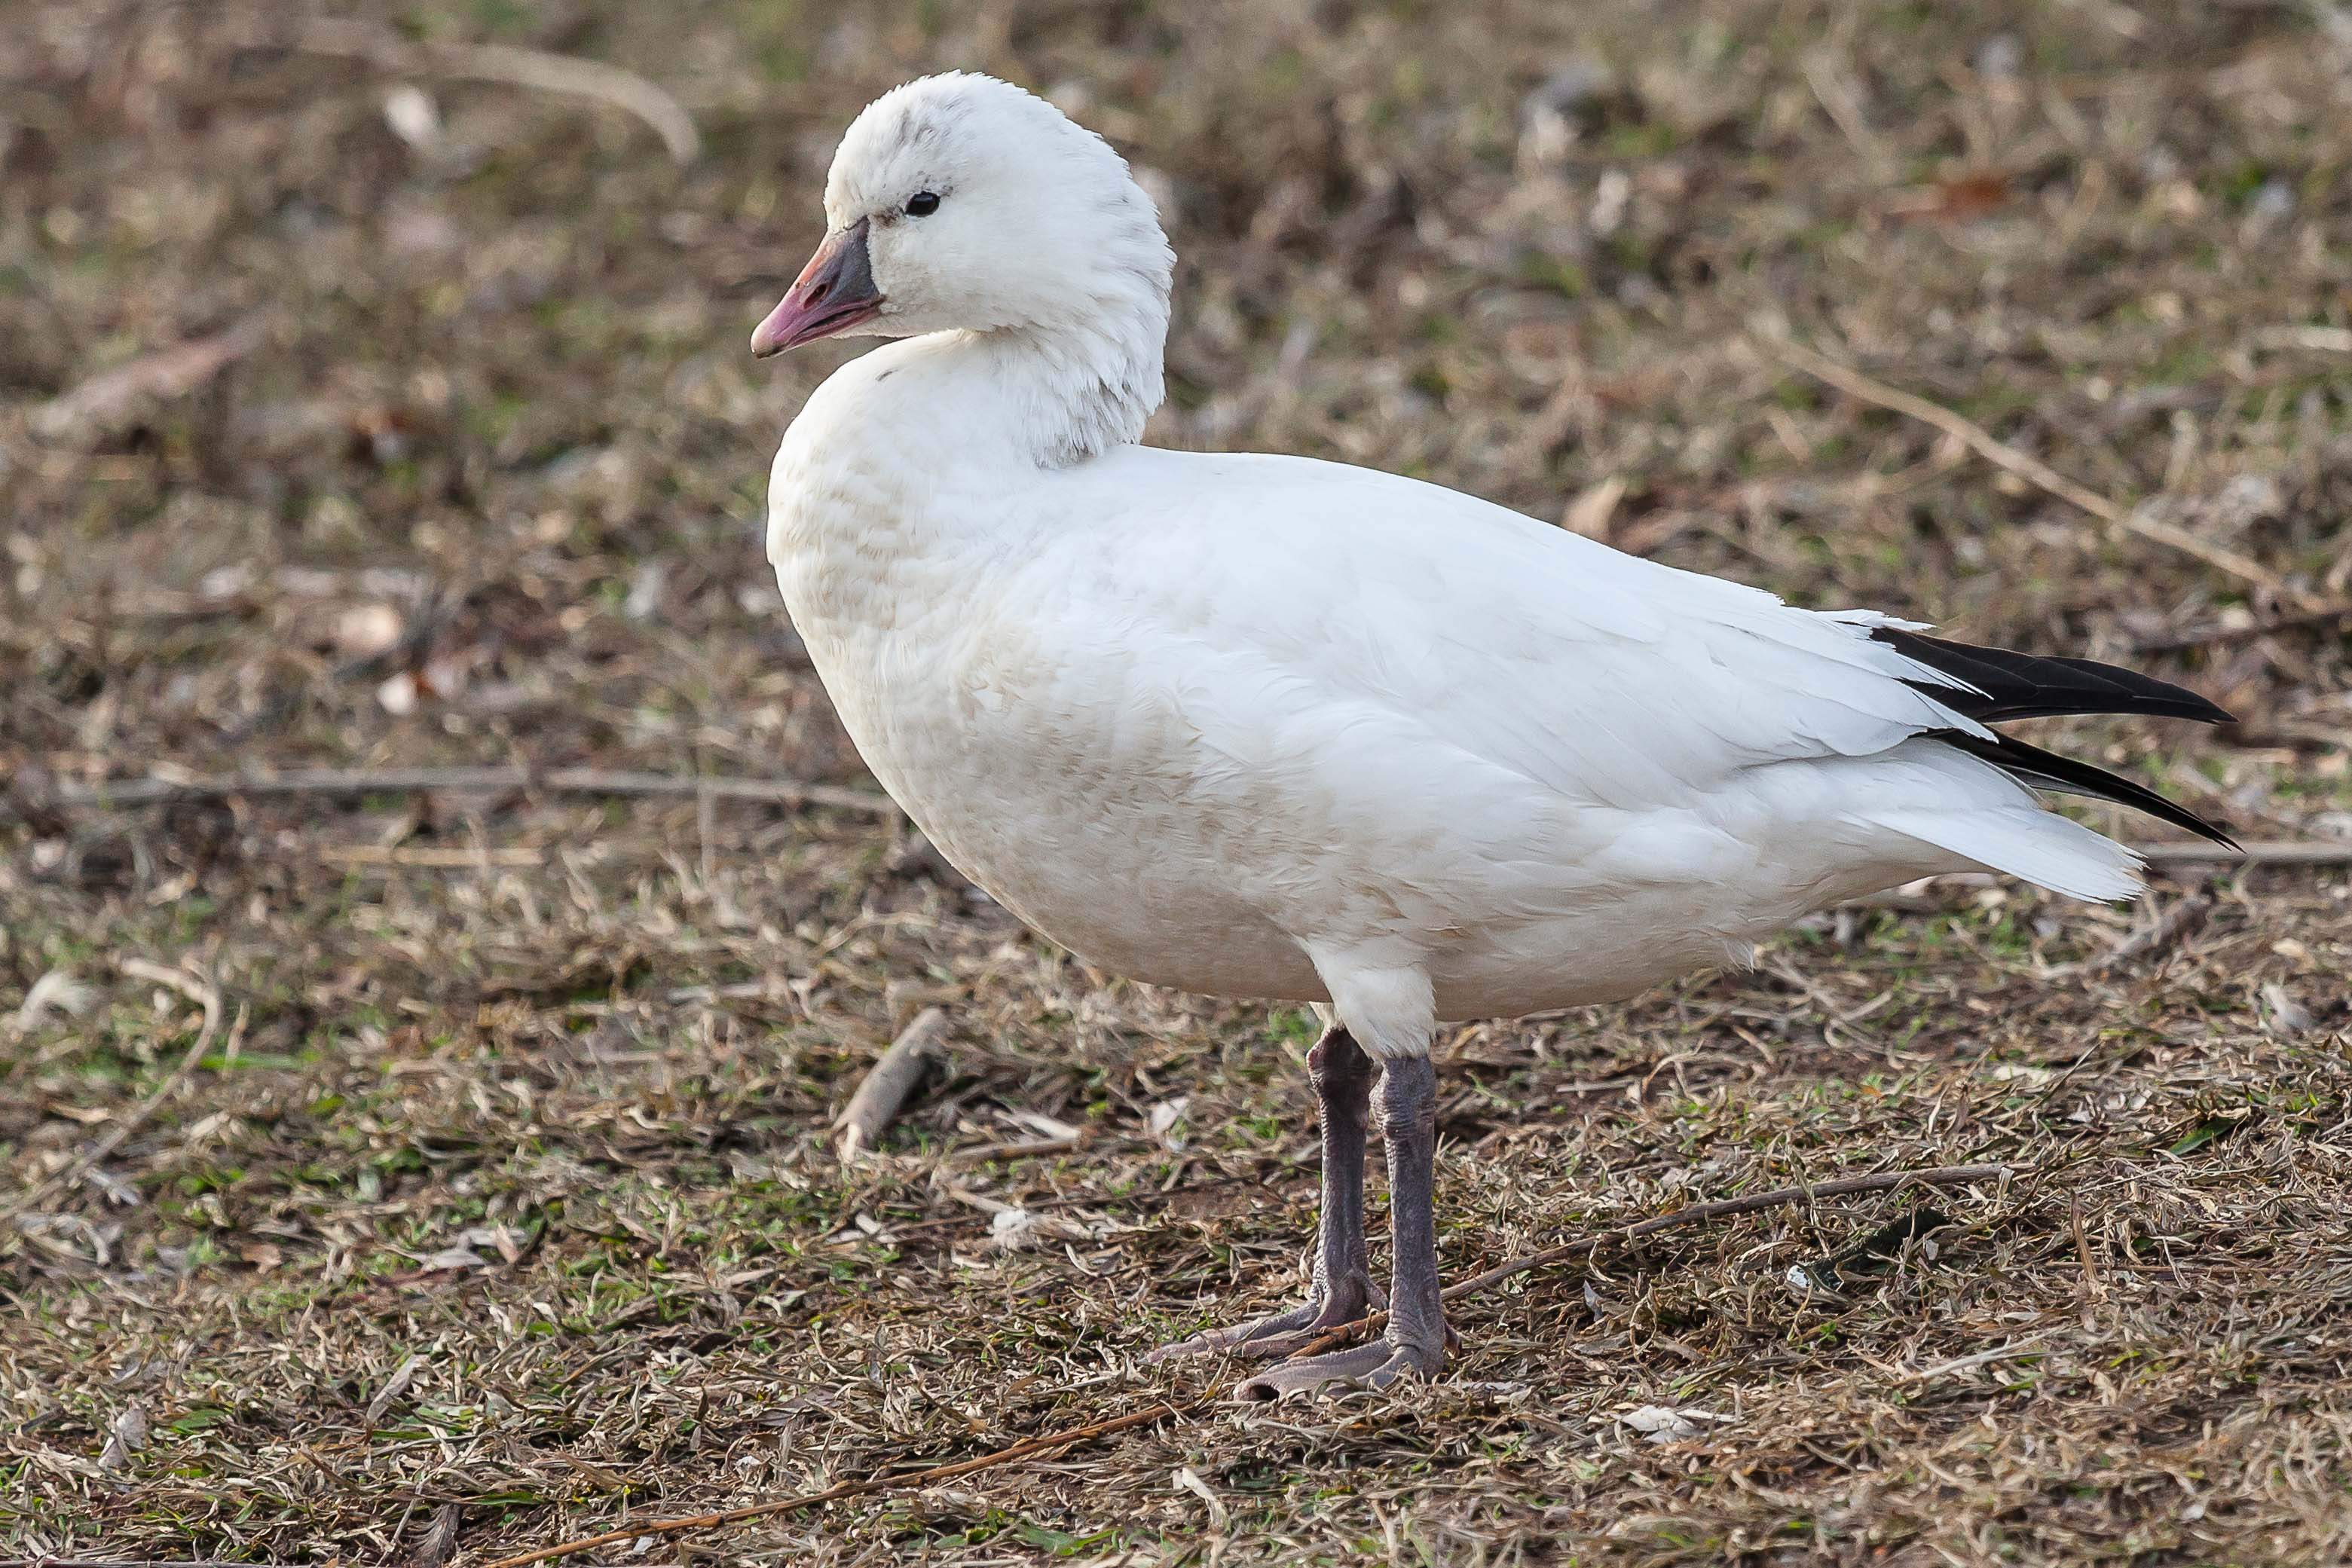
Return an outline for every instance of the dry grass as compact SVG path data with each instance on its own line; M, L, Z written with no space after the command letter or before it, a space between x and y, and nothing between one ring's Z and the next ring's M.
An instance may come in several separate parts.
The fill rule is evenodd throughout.
M629 67L677 95L703 140L687 170L635 117L569 95L419 75L301 50L281 9L22 0L0 17L0 755L18 786L0 834L2 1155L1 1542L18 1554L478 1563L654 1511L688 1513L985 1450L1202 1387L1216 1369L1137 1370L1143 1346L1295 1292L1314 1189L1302 1019L1129 987L1030 939L893 827L853 811L487 792L59 810L47 786L167 768L570 766L864 782L767 583L757 536L767 453L826 356L753 366L740 343L811 245L830 138L873 91L923 68L974 64L1054 87L1150 171L1184 255L1165 442L1306 451L1412 470L1808 602L1908 610L1983 640L2123 657L2193 683L2242 716L2218 736L2122 722L2061 732L2255 838L2352 837L2345 630L2352 499L2352 29L2326 6L1769 5L1286 6L419 4L367 9L429 44L506 44ZM1675 1229L1463 1303L1465 1353L1443 1384L1329 1406L1214 1410L1012 1468L614 1557L812 1561L1496 1561L2314 1563L2352 1555L2352 1155L2342 870L2222 872L2201 914L2109 960L2193 892L2176 873L2139 912L2085 911L1984 885L1824 918L1772 948L1760 973L1700 977L1631 1007L1464 1031L1444 1043L1443 1254L1450 1275L1692 1201L1860 1171L1984 1159L2030 1174L1929 1198L1855 1198ZM2275 573L2278 594L1994 472L1930 427L1833 392L1758 346L1782 334L1959 413L2094 493ZM827 1124L893 1031L928 1004L951 1011L948 1061L866 1162L839 1160ZM1922 1200L1950 1226L1804 1293L1788 1270L1849 1251ZM1717 1414L1654 1444L1619 1417L1645 1405ZM225 1021L177 1082L207 988ZM75 1160L163 1093L86 1177Z

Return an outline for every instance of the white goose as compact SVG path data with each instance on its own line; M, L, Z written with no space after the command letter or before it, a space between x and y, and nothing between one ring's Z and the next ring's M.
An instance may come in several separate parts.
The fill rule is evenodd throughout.
M1309 1058L1323 1126L1323 1207L1309 1301L1296 1311L1166 1348L1281 1353L1381 1299L1369 1271L1360 1188L1373 1081L1391 1178L1391 1320L1381 1341L1273 1367L1243 1386L1251 1397L1436 1372L1447 1355L1432 1216L1434 1029L1447 1021L1622 998L1694 967L1744 960L1753 944L1815 908L1932 874L1987 867L2081 899L2119 900L2139 886L2130 851L2039 805L2033 789L2103 795L2214 838L2218 831L2139 786L1994 733L1990 721L2063 713L2228 716L2188 691L2109 666L1947 643L1875 612L1795 611L1764 591L1650 563L1465 495L1384 473L1288 456L1183 454L1138 444L1160 394L1172 257L1151 202L1108 145L1031 94L986 77L953 73L893 89L850 125L826 181L826 241L751 340L759 355L845 332L903 338L832 374L789 428L771 475L769 549L786 603L844 722L875 775L952 863L1035 928L1097 966L1193 992L1316 1003L1328 1030Z

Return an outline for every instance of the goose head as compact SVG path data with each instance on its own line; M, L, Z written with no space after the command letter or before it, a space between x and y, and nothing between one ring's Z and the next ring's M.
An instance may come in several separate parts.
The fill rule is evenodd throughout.
M763 357L822 338L856 334L898 337L942 331L1162 335L1172 258L1152 203L1107 142L1032 93L984 75L951 73L908 82L874 101L849 125L831 164L824 197L827 236L790 290L751 335L751 352Z

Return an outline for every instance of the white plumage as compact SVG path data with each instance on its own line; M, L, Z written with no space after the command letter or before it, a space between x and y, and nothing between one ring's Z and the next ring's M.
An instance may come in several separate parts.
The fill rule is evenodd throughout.
M798 421L777 465L772 548L785 599L866 762L950 859L1030 923L1090 961L1155 982L1227 996L1324 999L1372 975L1425 976L1436 995L1399 1015L1349 1018L1375 1053L1423 1051L1432 1022L1622 998L1698 964L1719 962L1822 904L1980 862L2080 897L2125 897L2137 887L2129 852L2059 816L1993 765L1915 736L1978 726L1905 683L1947 679L1864 634L1881 619L1792 611L1761 591L1651 564L1454 492L1391 476L1300 459L1120 449L1073 467L905 497L885 528L860 504L809 506L870 416L833 419L839 391L908 360L906 397L926 389L923 343L875 353L838 374Z
M1969 715L1981 690L1887 641L1883 616L1797 611L1760 591L1646 562L1463 494L1383 473L1293 457L1188 454L1134 444L1159 393L1169 256L1149 204L1110 150L1034 98L983 78L917 82L876 103L847 133L827 192L833 239L754 343L764 350L847 328L914 335L838 370L794 420L772 473L769 550L795 623L867 765L950 861L1038 930L1106 968L1198 992L1318 1001L1376 1058L1423 1057L1437 1022L1622 998L1693 967L1728 960L1813 908L1927 875L1983 865L2082 899L2120 899L2138 887L2130 852L2043 807L2006 768L1936 737L1997 737Z

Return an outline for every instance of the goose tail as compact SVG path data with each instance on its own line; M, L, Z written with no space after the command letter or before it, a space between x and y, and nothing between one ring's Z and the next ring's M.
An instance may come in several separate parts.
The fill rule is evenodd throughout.
M2231 716L2194 692L2148 675L2088 660L2045 657L1937 639L1902 625L1881 624L1868 633L1937 678L1906 681L1969 726L1929 731L1923 737L1988 767L2028 790L2084 796L2126 805L2232 850L2240 846L2224 830L2139 783L2088 763L2055 753L1984 727L2008 720L2065 716L2128 715L2223 723ZM2022 811L2010 805L1973 805L1948 810L1895 808L1873 813L1873 821L1965 858L2063 894L2098 903L2130 898L2140 890L2143 862L2133 851L2077 822L2037 808Z

